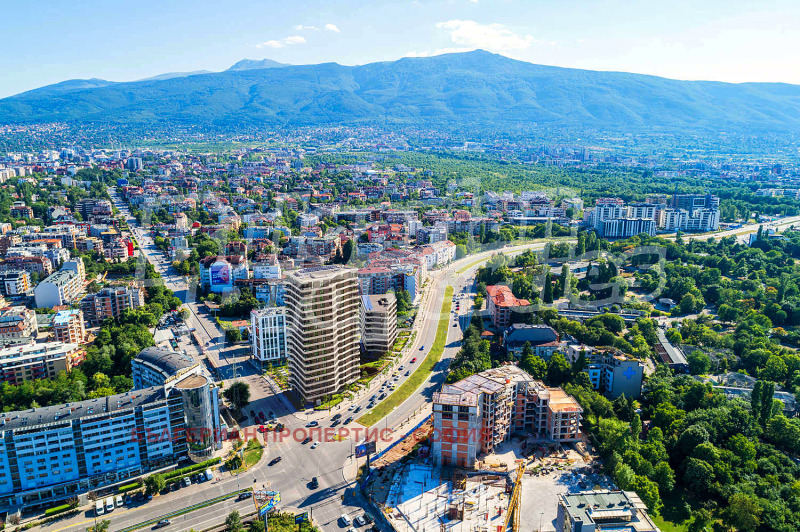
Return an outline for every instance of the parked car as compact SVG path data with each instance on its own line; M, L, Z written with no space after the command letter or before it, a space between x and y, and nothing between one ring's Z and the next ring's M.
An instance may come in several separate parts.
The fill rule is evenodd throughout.
M353 519L354 526L359 527L365 525L366 523L362 516L358 516Z
M310 442L313 439L310 437L306 437L302 442L304 445Z
M351 523L350 517L345 514L342 514L339 519L341 523L345 526L349 526Z
M343 423L344 424L346 425L353 421L353 417L351 416L347 418L346 418Z
M314 427L318 425L318 421L314 420L315 421L310 421L307 425L307 427Z
M339 413L337 413L330 419L333 421L340 419L343 416Z
M316 449L320 444L320 442L318 441L316 442L315 442L311 445L311 449Z
M311 483L311 489L317 489L319 484L318 481L317 477L313 477Z

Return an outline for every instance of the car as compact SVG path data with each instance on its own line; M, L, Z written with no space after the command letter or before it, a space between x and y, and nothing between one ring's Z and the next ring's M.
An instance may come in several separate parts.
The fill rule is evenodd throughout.
M339 413L338 413L332 417L331 420L334 421L335 421L341 418L343 416Z
M310 442L313 439L310 437L306 437L302 442L304 445Z
M458 326L457 322L456 324L455 322L453 325L454 328Z
M307 425L307 427L314 427L318 425L319 424L318 421L314 420L315 421L310 421Z
M353 413L357 413L360 412L361 408L361 406L357 406L353 411Z
M348 532L358 532L356 528L352 527L351 526L348 530Z
M398 371L401 371L405 368L404 367L402 364L400 367L399 365Z
M248 491L247 491L240 493L237 498L237 500L244 500L252 497L252 492Z
M374 522L374 518L368 513L364 513L363 518L366 524L371 524Z
M374 402L377 398L377 394L374 394L374 395L370 397L370 402Z
M270 419L274 419L275 417L275 416L274 412L270 410L268 414L268 416Z
M315 442L311 445L311 449L316 449L320 444L320 442L318 441L316 442Z
M381 394L380 393L379 399L381 399L381 400L385 398L386 397L386 393L385 392Z
M358 527L365 525L367 523L363 516L358 516L353 519L353 521L354 525Z
M351 415L350 417L348 417L344 420L343 424L347 425L348 424L351 422L352 422L353 418Z
M411 370L409 370L405 372L404 376L409 376L411 372L409 371Z
M345 526L349 526L351 523L350 517L345 514L343 514L339 517L339 521Z
M332 422L330 426L333 427L337 427L335 426L339 425L340 421L337 419Z
M184 477L183 481L184 485L185 486L187 487L191 485L191 481L189 477Z
M417 358L415 357L411 359L410 363L415 363L417 360Z
M422 345L419 350L422 351L424 351L425 347L426 346Z
M128 506L132 503L132 499L130 495L127 495L124 499L124 503L127 507Z
M276 464L281 461L282 458L279 456L274 458L269 462L269 466L275 465Z
M154 527L156 529L168 526L172 523L169 519L162 519L158 521Z
M373 407L374 405L375 404L371 402L363 408L368 409L369 409Z
M313 477L311 483L311 489L317 489L319 485L317 477Z

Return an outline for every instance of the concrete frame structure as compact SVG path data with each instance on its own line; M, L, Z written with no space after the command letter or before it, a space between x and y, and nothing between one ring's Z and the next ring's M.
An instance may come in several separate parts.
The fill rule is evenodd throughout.
M369 354L382 354L390 351L397 337L397 306L395 294L390 293L379 295L361 295L362 304L360 308L361 312L361 340L364 351Z

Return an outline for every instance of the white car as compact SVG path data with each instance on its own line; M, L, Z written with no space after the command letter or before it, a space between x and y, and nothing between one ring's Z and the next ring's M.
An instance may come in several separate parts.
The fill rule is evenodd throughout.
M317 448L320 444L320 442L318 441L316 442L315 442L311 445L311 449L313 449Z

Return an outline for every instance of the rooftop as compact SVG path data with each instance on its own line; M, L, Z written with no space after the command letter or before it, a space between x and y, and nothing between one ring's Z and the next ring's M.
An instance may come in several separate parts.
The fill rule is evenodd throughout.
M153 387L141 390L131 391L126 393L72 403L30 409L22 411L0 413L0 430L28 429L36 426L65 421L70 421L92 415L121 411L164 398L163 388Z
M195 366L197 363L191 356L183 354L179 352L157 347L147 347L140 352L134 360L147 363L154 366L169 375L173 375L177 373L181 370Z
M597 490L559 495L560 500L564 505L567 513L576 521L580 521L586 525L593 523L600 525L602 530L613 530L617 532L659 532L659 530L647 514L646 507L635 493L622 491Z

